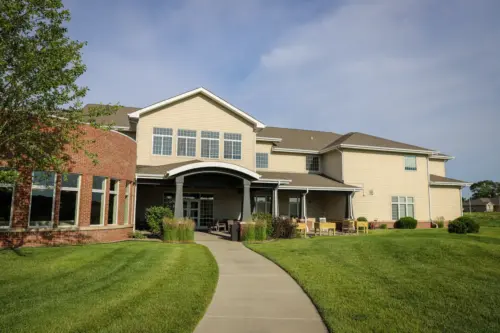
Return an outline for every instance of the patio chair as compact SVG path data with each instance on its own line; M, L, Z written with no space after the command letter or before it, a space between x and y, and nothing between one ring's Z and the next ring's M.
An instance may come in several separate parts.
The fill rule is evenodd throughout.
M219 231L218 228L218 220L216 220L212 219L208 224L208 231L209 233L213 231Z
M369 226L368 222L358 221L356 221L356 233L360 234L359 233L359 230L360 228L363 229L363 233L367 234L368 232Z
M352 233L356 232L356 228L355 221L351 220L344 220L342 223L342 232L345 233Z
M217 221L217 227L218 231L228 232L228 222L222 221L218 220L220 221Z

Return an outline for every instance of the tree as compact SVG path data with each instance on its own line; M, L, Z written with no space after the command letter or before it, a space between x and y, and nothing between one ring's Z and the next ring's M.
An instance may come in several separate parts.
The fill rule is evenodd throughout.
M472 199L483 198L495 198L500 196L500 183L489 180L483 180L485 181L480 181L475 183L471 185L470 189L472 193Z
M98 124L97 118L115 112L118 107L109 105L100 105L84 111L82 107L82 100L89 88L79 86L75 81L87 70L81 59L81 51L86 43L72 40L68 37L65 25L70 19L70 12L64 8L61 0L1 0L0 5L0 164L11 170L53 170L57 172L66 172L70 158L70 153L82 150L96 163L96 156L85 150L84 128L82 122L94 127L106 129L111 125ZM12 172L0 171L0 182L12 180Z

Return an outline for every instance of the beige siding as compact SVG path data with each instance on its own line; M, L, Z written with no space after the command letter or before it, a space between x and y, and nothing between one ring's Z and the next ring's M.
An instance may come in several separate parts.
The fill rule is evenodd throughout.
M432 217L435 219L442 217L446 220L452 220L460 216L461 216L461 192L459 188L447 187L440 187L432 186L431 189Z
M286 172L307 173L306 166L306 155L295 154L289 153L281 153L273 152L270 156L270 167L272 164L272 168L268 171Z
M342 155L339 151L335 150L322 155L321 157L322 171L324 174L334 179L341 181L342 179Z
M255 170L255 154L256 136L252 125L221 106L202 96L198 95L142 116L140 118L137 131L137 165L158 165L174 163L195 159L209 160L213 161L214 159L201 158L201 143L200 139L202 130L213 131L220 131L219 160L243 166L251 170ZM153 127L173 128L173 143L172 156L158 156L152 154L152 139ZM196 157L177 157L177 133L177 129L197 130ZM238 133L242 134L242 160L227 160L223 158L223 132Z
M439 176L446 177L445 165L445 161L439 160L429 160L429 170L430 174L438 175Z
M405 171L404 164L404 155L379 152L353 151L344 151L344 181L348 184L363 187L363 191L356 193L353 201L355 217L364 216L370 220L391 221L391 196L410 196L415 198L415 218L420 221L429 221L429 213L427 160L425 156L417 156L417 171Z

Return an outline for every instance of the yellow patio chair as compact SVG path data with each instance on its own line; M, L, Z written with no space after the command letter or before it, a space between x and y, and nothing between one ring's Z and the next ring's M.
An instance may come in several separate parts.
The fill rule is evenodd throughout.
M305 237L307 232L307 228L306 223L298 223L296 227L296 228L299 233L303 233L304 237Z
M330 236L330 231L334 231L333 232L334 237L336 233L336 223L332 222L315 222L314 225L314 234L316 235L317 231L321 237L322 233L322 231L326 231L328 236L329 234Z
M359 234L359 229L361 228L363 229L363 233L367 234L368 232L369 227L369 223L367 222L360 221L356 221L356 233Z

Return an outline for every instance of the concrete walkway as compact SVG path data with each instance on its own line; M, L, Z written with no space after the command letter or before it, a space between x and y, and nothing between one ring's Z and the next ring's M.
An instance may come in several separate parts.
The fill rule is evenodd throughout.
M219 266L219 280L214 297L205 315L195 330L195 333L273 332L280 333L306 332L311 333L327 331L316 309L307 296L289 275L280 268L270 261L248 249L240 243L222 239L214 235L196 232L195 241L200 244L207 246L213 254Z

